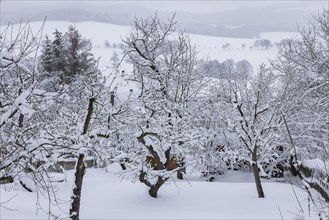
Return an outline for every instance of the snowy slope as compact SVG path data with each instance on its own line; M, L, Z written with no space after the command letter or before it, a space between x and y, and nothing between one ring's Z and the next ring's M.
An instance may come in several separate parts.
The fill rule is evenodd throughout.
M72 23L61 21L46 21L42 33L43 36L48 35L51 39L55 30L65 33L68 29L69 24L75 26L84 37L91 40L93 44L92 52L99 61L99 68L104 75L108 76L108 83L111 83L113 78L116 77L112 88L117 87L119 98L126 99L130 93L129 90L138 91L133 82L128 83L120 74L123 69L127 75L132 74L132 67L126 63L122 63L117 72L114 70L110 60L115 50L119 55L120 61L123 55L119 48L107 48L103 45L106 40L112 44L114 43L119 44L126 37L130 30L130 27L96 22L90 22ZM275 59L278 50L274 47L267 50L250 49L256 39L229 38L198 35L190 35L193 44L195 44L199 53L200 58L209 59L216 59L222 62L227 59L232 59L236 62L245 59L251 63L256 70L261 63L269 64L269 59ZM296 33L282 32L261 33L261 38L265 38L271 40L271 43L278 42L282 39L296 36ZM32 22L29 25L35 34L42 26L43 22ZM228 43L231 45L229 49L222 49L222 44ZM19 26L18 24L13 26L13 35ZM1 32L5 30L6 26L0 26ZM245 49L240 46L243 44L247 45Z
M271 59L275 58L277 51L274 47L268 50L262 50L250 49L256 39L231 38L217 37L198 35L191 35L192 41L200 52L200 57L213 59L217 59L221 62L227 59L232 59L236 61L247 59L255 68L262 63L268 63L268 59ZM66 32L69 25L73 25L77 27L84 38L91 39L94 46L93 52L97 57L101 57L101 64L106 65L111 57L113 50L104 48L104 41L107 40L111 43L121 43L123 38L129 33L130 27L96 22L90 22L72 23L61 21L47 21L44 28L43 33L51 36L53 32L57 29L61 32ZM262 33L260 37L268 39L273 43L281 41L279 40L297 36L296 33L284 32L270 32L266 33ZM38 30L41 26L43 22L31 22L30 24L33 30ZM229 50L223 50L222 45L226 43L232 44ZM247 47L243 50L241 46L243 43ZM1 26L2 31L5 27ZM16 28L19 25L15 25Z
M129 89L137 90L135 86L131 81L129 85L125 79L121 77L121 71L124 70L127 75L132 74L132 67L126 63L123 63L116 74L114 70L108 67L112 66L110 60L115 50L119 55L120 61L123 55L119 48L107 48L103 45L106 40L112 44L114 43L119 44L130 31L130 27L96 22L90 22L72 23L61 21L46 21L42 34L47 35L51 38L53 37L53 33L56 29L63 33L67 31L69 25L75 25L84 38L91 39L93 46L92 52L99 61L99 67L103 74L109 77L108 82L110 83L115 76L116 78L113 85L118 87L118 93L121 98L124 99L129 95ZM249 61L253 66L256 71L258 67L261 63L269 64L269 59L275 59L278 50L274 47L267 50L250 49L256 39L231 38L217 37L198 35L190 35L193 44L195 44L199 53L200 58L209 59L216 59L222 62L227 59L232 59L236 62L245 59ZM296 33L282 32L270 32L268 33L262 33L261 38L269 39L272 43L277 42L283 39L297 36ZM36 33L42 25L42 22L31 22L30 25L32 29ZM226 43L231 44L230 49L222 49L222 45ZM243 44L247 45L245 49L240 46ZM14 25L14 30L16 30L19 25ZM4 30L5 26L1 26L1 30Z

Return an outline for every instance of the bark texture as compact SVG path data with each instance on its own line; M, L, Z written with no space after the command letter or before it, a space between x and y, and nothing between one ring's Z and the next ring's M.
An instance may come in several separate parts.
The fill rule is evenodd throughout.
M259 198L263 198L265 197L261 182L260 176L259 174L259 170L257 162L257 147L256 145L252 153L252 157L253 165L252 165L254 176L256 187L258 195Z
M84 173L85 175L85 170L86 168L84 162L84 154L80 154L77 163L75 177L75 186L73 190L73 194L71 198L72 200L72 202L70 212L70 216L72 220L79 220L80 205L82 188Z

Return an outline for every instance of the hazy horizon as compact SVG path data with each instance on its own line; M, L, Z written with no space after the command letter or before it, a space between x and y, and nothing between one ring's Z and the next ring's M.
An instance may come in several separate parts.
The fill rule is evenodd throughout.
M9 23L16 23L30 21L37 21L44 20L46 16L48 20L62 20L71 22L92 21L122 25L129 25L136 16L149 16L157 12L162 19L172 16L176 12L176 18L181 27L192 33L216 36L245 37L256 37L260 32L277 31L297 31L297 25L302 26L306 25L311 16L319 12L328 7L328 1L159 1L55 1L50 0L42 1L8 1L0 0L1 12L1 25L5 25Z

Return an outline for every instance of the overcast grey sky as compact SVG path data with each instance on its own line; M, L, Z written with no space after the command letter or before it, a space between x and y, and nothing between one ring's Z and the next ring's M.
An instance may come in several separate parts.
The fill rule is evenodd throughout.
M313 0L305 1L278 1L274 0L270 1L271 0L255 1L238 1L232 0L234 1L166 1L168 2L162 1L154 1L150 3L146 4L150 7L159 8L166 10L189 11L187 12L203 13L219 11L228 10L244 7L248 8L249 7L267 8L279 4L286 7L290 7L292 9L309 11L311 12L319 10L328 5L328 1L324 0L320 1L311 1Z
M295 10L302 10L312 12L314 12L328 6L329 2L328 0L307 0L299 1L285 0L281 1L275 0L267 0L237 1L233 0L227 1L218 0L210 1L196 1L198 0L190 1L187 0L183 1L154 0L144 1L133 0L127 1L112 1L108 0L98 1L94 0L84 1L46 0L28 1L30 0L0 0L1 4L3 10L19 7L27 7L29 11L34 8L37 10L42 10L42 8L58 7L62 7L74 5L78 7L85 5L94 6L99 6L124 5L128 6L137 5L154 9L172 11L181 11L197 13L208 13L213 12L233 9L241 7L250 7L267 8L276 5L281 5L284 7L288 7Z

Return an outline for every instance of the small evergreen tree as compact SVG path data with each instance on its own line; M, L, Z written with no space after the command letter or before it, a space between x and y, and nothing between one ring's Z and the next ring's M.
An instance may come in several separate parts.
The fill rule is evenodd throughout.
M87 74L92 71L92 67L95 65L95 60L93 56L90 52L92 46L90 40L87 40L81 37L81 35L75 27L69 26L68 32L64 34L65 46L65 69L64 73L66 78L65 80L71 81L73 77L79 74Z
M110 42L107 40L104 41L104 45L106 48L110 48L111 46Z
M43 48L41 58L40 56L42 69L48 72L59 76L60 80L60 84L70 84L76 75L88 75L94 71L95 60L92 53L90 53L92 46L90 40L84 39L75 27L69 25L68 31L64 35L56 29L54 33L54 39L52 42L47 36L43 43Z
M53 62L54 70L55 71L63 71L64 63L64 57L63 53L64 49L63 47L64 43L63 37L61 32L60 32L56 29L54 33L55 37L54 41L52 43L52 51L54 58Z
M55 59L54 53L53 52L52 43L48 36L46 35L45 39L43 43L42 55L40 57L40 62L44 69L47 73L50 73L54 71L54 68L53 63Z

